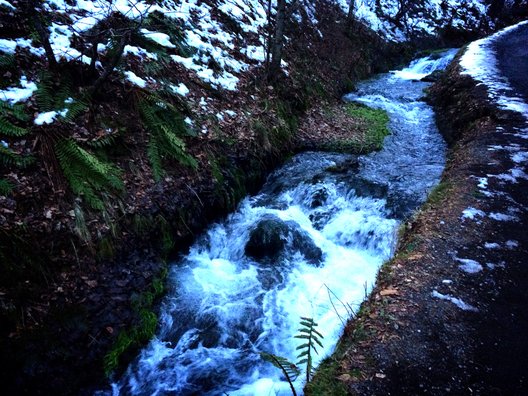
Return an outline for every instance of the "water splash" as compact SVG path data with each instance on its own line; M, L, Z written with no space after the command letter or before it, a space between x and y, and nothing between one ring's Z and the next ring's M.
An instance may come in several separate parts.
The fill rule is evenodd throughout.
M396 75L384 75L360 86L358 92L347 98L386 109L390 113L392 137L387 138L383 151L359 158L360 166L349 166L358 159L351 155L311 152L298 155L271 176L259 195L245 199L236 211L223 222L212 226L191 248L189 254L173 265L169 277L170 292L163 302L158 334L130 366L122 379L113 386L113 394L156 395L172 394L185 395L269 395L290 394L290 390L279 370L260 359L259 352L264 351L296 361L296 335L300 316L313 317L319 324L318 330L324 335L323 347L313 364L332 351L340 335L343 323L359 305L373 284L379 267L393 252L399 219L423 201L428 190L438 181L444 162L444 145L434 126L431 109L419 100L424 83L415 84ZM261 259L246 254L246 247L255 229L267 220L283 232L276 251ZM321 263L308 260L302 247L304 243L321 250ZM297 390L303 386L301 377L296 384Z

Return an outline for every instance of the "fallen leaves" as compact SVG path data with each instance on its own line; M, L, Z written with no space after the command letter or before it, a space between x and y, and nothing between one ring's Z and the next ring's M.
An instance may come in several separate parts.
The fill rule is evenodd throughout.
M400 294L398 290L395 288L390 288L390 287L380 291L380 296L396 296Z

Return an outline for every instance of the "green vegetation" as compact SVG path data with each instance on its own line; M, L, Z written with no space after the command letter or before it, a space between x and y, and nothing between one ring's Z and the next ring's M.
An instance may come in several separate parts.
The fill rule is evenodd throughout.
M287 359L279 356L264 352L260 353L262 359L270 363L281 370L290 386L293 396L297 395L296 391L293 385L293 383L300 374L300 371L297 366L288 361Z
M182 139L183 136L191 134L186 125L183 116L173 105L156 95L148 95L141 98L138 105L141 118L146 128L150 133L150 137L147 152L151 165L155 180L160 180L164 174L162 163L163 158L172 158L187 166L196 169L198 165L197 161L190 155L186 151L185 143Z
M347 105L346 110L348 114L356 118L365 124L366 128L364 136L361 139L351 143L354 148L360 152L367 152L382 149L384 138L389 135L389 131L387 127L389 120L387 113L384 110L371 108L357 103L351 103Z
M71 139L63 139L55 145L56 154L61 168L72 190L75 194L83 197L86 203L94 209L103 210L104 206L102 199L98 196L98 192L110 190L118 192L123 190L124 186L120 176L120 171L112 165L103 162L98 159L92 154L81 148L76 142Z
M423 206L429 206L436 205L444 200L450 193L453 187L452 183L443 181L436 186L432 190L429 195L425 205Z
M3 196L10 194L14 187L12 183L9 181L5 179L1 179L0 177L0 195L5 195Z
M295 364L282 357L264 352L261 353L262 358L281 370L285 376L291 388L293 396L297 396L293 383L300 374L299 366L305 365L306 382L309 383L313 375L313 352L317 353L317 346L322 347L321 340L325 337L315 329L319 325L311 318L301 317L299 332L294 338L302 339L303 343L296 348L300 352L298 356L299 361Z
M342 382L336 379L340 369L340 361L336 358L334 353L334 355L327 358L322 361L316 372L316 375L312 381L305 385L305 395L324 396L322 395L335 396L343 396L349 394Z
M165 266L160 272L158 276L154 277L149 290L139 295L133 296L132 301L132 305L137 315L138 319L137 323L129 328L121 331L109 352L104 356L103 365L107 378L125 362L124 355L131 355L147 342L154 336L157 325L157 315L152 311L155 302L163 295L165 289L164 284L168 272Z

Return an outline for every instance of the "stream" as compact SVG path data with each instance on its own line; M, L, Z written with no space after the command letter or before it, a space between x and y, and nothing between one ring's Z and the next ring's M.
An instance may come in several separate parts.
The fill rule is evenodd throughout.
M386 110L389 114L391 135L387 137L382 150L365 156L316 152L308 152L297 155L270 176L258 195L247 197L225 221L212 225L194 244L187 255L172 265L167 283L169 290L162 304L157 334L128 368L123 377L113 385L112 393L116 395L290 395L291 391L280 370L261 358L259 352L269 352L296 362L301 339L293 338L298 332L301 317L313 318L323 338L313 365L332 352L347 320L359 307L372 288L379 268L395 252L398 224L425 201L428 193L438 182L445 163L445 145L435 126L433 110L421 100L428 83L413 81L445 67L457 51L449 50L444 54L416 60L406 69L382 75L358 85L358 89L343 99ZM294 384L300 394L306 375L300 375Z

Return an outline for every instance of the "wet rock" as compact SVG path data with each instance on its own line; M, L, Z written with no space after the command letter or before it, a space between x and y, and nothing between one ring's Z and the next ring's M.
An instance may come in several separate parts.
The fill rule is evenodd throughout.
M321 186L316 189L316 191L312 194L312 198L311 202L310 207L315 209L325 204L329 196L328 191L324 186Z
M387 185L378 182L372 181L362 178L356 178L352 183L353 188L358 196L372 197L377 198L383 198L387 196L388 189Z
M444 71L440 70L435 70L435 71L428 75L422 78L420 81L425 82L435 82L439 80L442 75L443 75Z
M250 257L260 262L268 260L275 261L282 255L288 252L294 252L298 251L311 263L316 265L321 263L322 257L322 251L315 244L307 233L299 228L295 222L282 220L276 216L268 215L263 217L254 229L250 233L250 237L245 249L245 254Z

